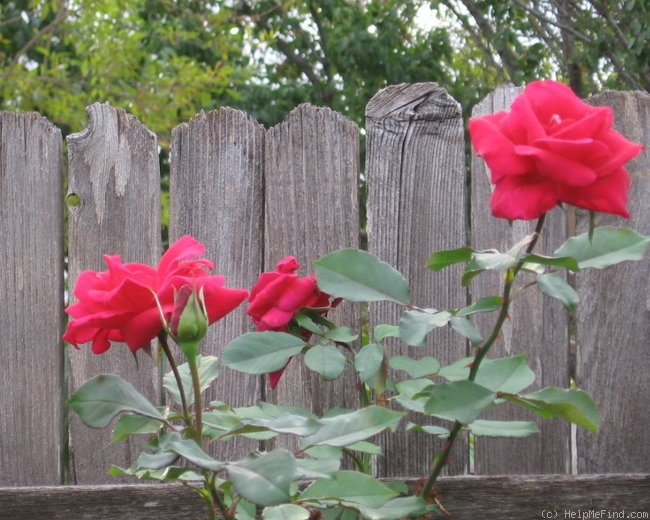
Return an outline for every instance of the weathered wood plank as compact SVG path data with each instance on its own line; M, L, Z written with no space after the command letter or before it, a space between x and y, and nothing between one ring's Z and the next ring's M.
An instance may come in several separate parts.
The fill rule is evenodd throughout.
M433 251L464 246L467 242L464 145L462 115L458 103L441 87L434 83L404 84L386 88L373 97L366 108L367 128L367 154L368 218L367 229L369 250L398 269L410 282L412 301L415 305L442 309L464 307L467 293L460 285L460 269L451 268L440 273L433 273L425 268L428 257ZM384 437L384 456L377 461L380 476L406 475L411 476L426 475L431 465L433 449L440 449L442 442L423 434L401 432ZM432 332L426 350L404 347L393 350L390 355L407 354L417 357L432 355L444 364L460 359L466 355L465 341L448 328ZM400 309L392 305L373 305L370 312L373 323L399 323ZM453 474L466 472L468 462L466 444L458 442L449 471ZM423 419L411 417L417 422Z
M69 276L72 284L83 269L106 270L102 254L121 254L123 262L157 263L161 251L160 238L160 174L156 137L138 121L124 111L105 104L93 104L87 109L89 118L87 130L68 136L69 164L69 193L78 195L80 204L69 208ZM71 419L71 445L73 460L73 478L75 482L89 484L116 481L105 473L113 464L126 467L134 461L139 451L139 444L129 439L115 446L110 444L110 429L92 430L85 427L73 413ZM160 366L146 356L139 353L139 370L127 346L117 345L101 356L93 355L86 347L79 350L69 348L70 380L73 390L95 374L106 372L116 373L131 383L155 403L160 397Z
M516 520L540 518L648 518L650 513L650 476L633 474L570 476L565 475L476 477L449 477L441 479L436 489L440 502L455 520L474 520L491 517ZM53 520L158 520L162 518L173 518L177 520L195 520L207 517L204 504L196 492L179 485L145 485L136 486L71 486L12 488L0 488L0 519L12 520L44 517ZM428 517L434 520L451 518L440 510Z
M215 262L215 273L226 276L226 286L249 289L257 279L263 264L263 182L264 128L242 112L226 108L206 114L201 113L187 123L175 128L172 134L170 189L170 241L189 233L207 246L206 257ZM223 369L215 385L208 393L208 400L221 400L233 406L251 406L261 397L260 378ZM230 340L251 329L250 319L245 316L245 304L211 328L203 346L203 353L219 356L223 348ZM256 442L237 437L227 444L219 443L214 445L215 455L222 460L235 460L257 448Z
M496 358L526 353L529 365L536 374L536 382L531 389L549 386L569 387L569 327L568 316L559 302L544 295L534 287L519 294L511 307L509 318L504 327L500 338L487 357ZM485 414L485 418L503 420L536 420L541 432L525 439L499 439L477 438L475 448L476 474L533 474L570 472L570 426L558 420L543 421L520 407L501 405ZM496 248L503 252L534 231L536 221L516 221L511 224L505 220L492 217L489 206L491 187L484 160L474 157L472 164L471 204L472 246L478 249ZM566 219L561 209L555 209L548 214L535 252L550 254L566 239ZM508 109L513 99L521 92L521 88L504 86L499 88L474 108L473 117ZM502 294L501 276L497 272L478 276L470 286L473 298ZM486 316L477 316L476 321L485 337L491 331L496 316L492 313ZM527 281L526 276L520 276L522 287Z
M288 255L294 255L302 266L300 276L309 275L314 269L313 261L325 254L343 247L357 247L359 242L358 209L359 141L357 126L338 113L309 105L301 105L292 111L284 122L269 129L266 134L265 163L265 270L273 270L278 261ZM266 399L287 405L300 405L310 407L319 415L333 406L356 407L358 403L353 381L350 377L332 382L322 382L319 376L305 367L299 358L290 362L275 391L267 390ZM330 315L338 325L357 327L358 317L348 305L341 305Z
M63 353L61 337L63 320L63 215L62 201L63 163L61 132L48 121L36 113L20 114L0 112L0 300L2 304L0 314L0 392L3 402L0 423L0 485L43 485L60 483L62 430Z
M579 430L577 434L578 472L650 471L650 437L647 433L650 429L650 375L648 370L650 356L650 257L641 261L624 263L604 271L590 270L576 274L577 287L581 298L578 314L577 338L578 346L576 377L578 384L593 396L601 412L602 427L597 434ZM626 166L632 178L628 208L632 216L630 220L603 214L597 214L596 224L629 227L645 235L650 235L650 103L650 95L646 92L613 92L609 91L590 99L591 104L609 106L615 111L615 128L629 139L645 145L646 149ZM588 214L578 212L578 232L586 231L588 224Z

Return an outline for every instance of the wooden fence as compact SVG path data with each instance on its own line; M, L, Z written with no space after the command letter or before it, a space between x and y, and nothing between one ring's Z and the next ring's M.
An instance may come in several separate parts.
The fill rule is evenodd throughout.
M64 411L66 394L96 373L114 371L153 399L162 399L159 368L143 357L138 370L128 349L116 346L102 356L64 347L60 339L64 326L65 263L71 281L84 269L104 269L102 254L120 253L124 261L155 263L162 252L160 222L160 172L156 136L125 111L101 103L89 106L87 130L68 136L66 168L60 131L38 114L0 113L0 396L0 518L198 518L204 504L182 487L132 486L105 474L110 464L129 466L140 448L131 441L111 445L109 430L90 430ZM609 510L650 511L650 390L648 369L650 338L650 261L646 259L607 270L578 274L575 281L582 299L575 317L568 316L558 302L531 290L518 299L494 355L526 352L537 377L536 386L568 386L571 376L595 398L603 418L600 432L574 431L562 421L540 421L541 434L524 439L477 439L474 446L458 444L447 476L438 486L443 502L456 518L481 518L493 511L500 518L539 518L547 511ZM300 104L282 123L267 130L243 112L225 108L201 114L171 131L170 239L189 233L208 246L207 255L232 287L251 287L261 270L269 270L286 254L296 255L308 274L316 258L339 247L360 246L359 213L360 132L355 124L329 109ZM498 294L498 277L475 280L467 292L460 285L458 268L434 273L423 268L431 251L464 246L507 248L531 230L529 222L506 223L488 215L489 182L482 161L473 161L470 173L466 167L464 126L459 105L438 84L426 83L388 87L371 99L366 110L367 248L402 271L410 281L415 303L444 308L464 306L470 297ZM353 381L326 383L293 361L275 392L264 388L262 379L223 370L211 396L236 405L252 404L261 398L285 404L306 404L319 413L333 406L354 406ZM425 475L438 443L429 436L392 434L381 440L388 455L377 460L378 475L409 478ZM649 148L650 94L639 92L604 92L590 102L613 107L618 131ZM628 164L633 180L629 220L599 216L599 223L623 224L650 235L650 154L646 151ZM586 214L555 210L538 249L549 253L575 229L584 230ZM217 356L227 341L252 328L242 308L212 328L204 350ZM445 329L432 334L428 352L447 364L467 354L464 339ZM474 109L476 116L508 107L518 88L500 87ZM379 304L370 310L373 321L397 323L398 308ZM218 454L224 460L256 448L252 442L238 441ZM356 325L359 309L349 306L336 311L336 321ZM523 410L504 407L497 417L526 416Z

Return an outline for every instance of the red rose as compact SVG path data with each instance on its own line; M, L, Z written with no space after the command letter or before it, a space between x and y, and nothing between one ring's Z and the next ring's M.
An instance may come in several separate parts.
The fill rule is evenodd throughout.
M205 252L205 247L189 235L178 239L163 255L157 267L136 263L122 263L119 255L105 255L108 270L103 272L85 271L80 274L74 288L74 294L78 301L66 308L66 312L74 319L69 322L63 339L76 347L81 343L92 341L92 351L97 354L102 353L110 348L110 342L125 342L132 352L148 345L151 340L164 328L156 301L156 297L168 322L174 309L175 292L185 285L202 290L209 323L213 323L230 312L246 298L247 290L224 288L225 277L206 273L214 267L209 260L195 258Z
M317 288L315 275L300 278L295 272L300 266L294 256L287 256L277 264L275 271L262 273L249 296L250 303L246 312L257 327L257 331L272 331L287 332L289 324L301 309L309 308L314 309L325 309L330 307L330 296ZM271 388L275 388L285 368L269 374L269 381ZM310 333L306 332L302 335L304 339L308 339Z
M495 186L491 201L492 215L512 220L537 218L561 202L587 209L629 217L626 207L628 190L630 183L629 174L623 165L638 154L643 147L626 139L612 128L613 114L611 108L590 106L578 98L567 85L550 80L531 82L514 101L509 112L502 111L470 120L469 129L473 146L491 169L491 181Z

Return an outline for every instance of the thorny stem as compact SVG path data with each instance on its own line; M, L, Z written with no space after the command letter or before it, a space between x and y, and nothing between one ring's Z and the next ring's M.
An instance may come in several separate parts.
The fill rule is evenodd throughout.
M190 419L189 408L187 404L186 396L182 380L177 365L167 341L168 337L166 331L160 331L158 335L158 339L162 349L169 363L178 387L181 401L182 413L184 420L188 426L191 424Z
M514 266L506 271L505 280L500 311L491 334L482 344L477 347L475 356L470 368L468 380L475 381L480 366L487 353L501 333L502 328L507 318L511 301L511 291L515 278L525 263L525 259L520 259ZM449 458L450 453L455 441L464 425L456 420L442 451L434 457L434 463L432 471L426 483L422 489L421 496L424 500L429 496L437 479L441 473ZM526 254L531 253L536 245L545 220L545 213L539 217L532 239L526 248Z

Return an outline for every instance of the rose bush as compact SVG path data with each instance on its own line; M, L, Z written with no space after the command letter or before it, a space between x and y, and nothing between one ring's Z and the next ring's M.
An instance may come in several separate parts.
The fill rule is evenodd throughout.
M367 251L342 248L315 261L315 274L300 278L296 258L288 255L277 264L275 271L262 273L250 293L247 312L258 329L230 340L218 357L200 354L200 342L210 324L245 300L246 290L223 288L223 277L207 275L213 264L199 257L206 248L190 237L183 237L164 254L157 267L122 263L119 256L107 256L108 272L86 271L79 276L74 292L79 301L67 309L72 318L64 338L75 345L92 340L94 353L107 350L111 341L124 341L135 351L156 337L171 370L163 379L165 406L150 403L134 386L112 374L99 374L75 390L68 403L89 427L102 428L118 417L113 430L114 443L135 435L147 435L146 450L126 468L111 467L110 474L165 481L175 480L195 489L206 502L210 519L285 519L336 518L386 520L429 517L434 508L443 510L433 486L450 460L455 441L464 435L521 438L540 431L529 415L563 419L594 432L600 427L597 405L579 388L547 387L530 391L536 375L527 363L525 352L500 358L486 357L502 335L517 293L535 286L574 313L580 297L562 272L605 267L644 257L650 239L626 228L600 227L568 240L551 254L535 254L547 211L562 202L625 216L629 177L622 164L642 148L611 130L611 110L590 107L577 99L567 87L553 82L534 82L514 101L512 110L470 122L473 144L490 166L495 189L491 207L496 216L512 219L539 217L534 232L505 251L474 249L468 245L431 254L426 267L434 271L464 263L463 285L486 273L497 273L502 285L500 294L484 296L460 308L440 309L413 301L408 280L402 273ZM256 376L266 375L274 388L288 362L301 355L305 367L331 382L352 369L360 407L354 410L335 406L318 417L313 410L294 404L255 402L237 408L219 399L201 397L225 368ZM375 457L403 455L383 451L373 436L403 428L446 440L414 489L401 482L385 482L372 476ZM446 326L467 339L456 360L445 366L432 355L421 355L433 343L426 336ZM341 300L362 304L365 312L358 329L335 325L325 314ZM214 444L231 442L239 436L263 442L239 460L218 460ZM400 323L373 323L365 317L373 302L390 302L401 307ZM487 420L482 412L505 403L521 406L529 414L522 420ZM487 330L473 319L477 313L496 313L493 325ZM179 366L167 341L172 338L187 360ZM279 435L293 436L290 442L266 442ZM525 283L517 276L526 270Z
M314 274L301 278L294 272L301 267L294 256L286 256L276 266L275 271L262 273L251 291L248 299L250 303L246 311L255 325L258 332L267 331L288 332L290 323L302 309L322 309L321 313L325 314L327 308L331 305L330 296L318 289ZM272 389L276 387L284 370L284 368L268 374L269 383ZM302 330L299 334L306 340L310 336L310 332Z
M111 342L125 342L132 352L147 346L156 337L163 327L161 309L166 321L170 320L174 309L176 294L183 286L188 285L202 291L209 323L213 323L228 314L245 300L248 291L224 287L225 277L218 275L208 275L214 265L208 259L195 258L205 253L205 246L190 236L182 236L164 253L156 267L140 263L122 263L119 255L108 255L104 257L109 270L100 272L86 270L79 275L74 288L74 295L78 301L67 307L66 311L73 319L68 323L63 339L77 347L81 343L92 342L92 351L97 354L103 353L110 348Z
M537 218L562 202L586 209L629 217L626 205L630 179L624 163L636 156L643 147L626 139L612 128L613 114L611 108L590 106L578 98L568 86L554 81L534 81L527 85L523 93L515 99L509 112L503 111L470 120L469 129L472 144L491 170L491 181L495 186L491 202L492 213L496 216L512 220Z

